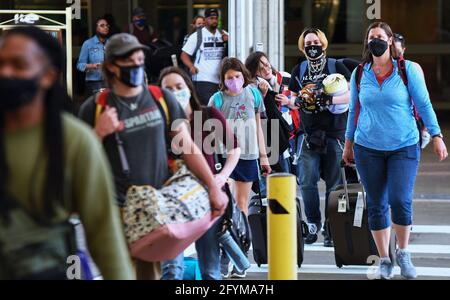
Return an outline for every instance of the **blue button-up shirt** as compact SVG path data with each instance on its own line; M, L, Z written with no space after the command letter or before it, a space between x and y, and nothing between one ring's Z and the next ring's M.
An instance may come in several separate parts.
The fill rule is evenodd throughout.
M105 45L99 39L97 35L85 41L82 47L77 65L77 69L82 72L86 72L86 81L102 81L103 79L101 68L95 70L91 70L87 71L85 66L88 64L100 64L104 62Z

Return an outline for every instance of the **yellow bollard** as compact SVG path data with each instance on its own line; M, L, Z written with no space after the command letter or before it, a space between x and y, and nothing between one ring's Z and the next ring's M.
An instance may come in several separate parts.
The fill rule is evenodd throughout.
M268 176L268 232L268 265L269 267L268 280L297 280L297 226L296 187L297 187L295 175L281 173Z

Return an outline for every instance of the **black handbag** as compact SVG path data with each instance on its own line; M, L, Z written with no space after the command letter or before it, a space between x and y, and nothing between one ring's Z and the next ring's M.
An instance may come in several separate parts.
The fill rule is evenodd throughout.
M251 232L247 216L240 210L228 184L224 185L223 190L226 194L229 200L228 204L223 217L222 225L219 230L218 234L220 235L228 230L231 236L245 254L249 251L251 244ZM215 168L218 174L223 166L217 154L214 154Z
M222 233L228 230L235 241L239 246L244 253L246 253L249 251L251 244L251 232L247 216L241 211L237 205L237 203L232 194L228 184L226 184L224 190L227 195L229 199L228 206L225 212L223 221L220 232Z

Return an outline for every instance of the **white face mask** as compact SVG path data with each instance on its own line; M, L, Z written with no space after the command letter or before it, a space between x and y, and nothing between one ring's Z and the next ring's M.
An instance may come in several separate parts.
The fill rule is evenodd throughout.
M187 88L181 90L173 92L174 95L179 103L183 109L186 109L190 102L191 94L190 90Z

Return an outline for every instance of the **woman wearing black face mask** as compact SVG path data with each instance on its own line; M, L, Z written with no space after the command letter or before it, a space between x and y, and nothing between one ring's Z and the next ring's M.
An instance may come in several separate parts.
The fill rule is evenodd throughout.
M104 278L109 279L133 279L133 275L118 213L112 204L114 193L106 159L96 138L86 127L73 117L62 111L62 103L69 97L59 82L63 65L63 52L57 40L36 27L21 27L9 31L0 39L0 279L67 279L67 257L76 254L69 240L74 237L67 222L71 213L78 213L84 225L89 249Z
M413 190L420 159L419 134L412 108L413 104L433 138L435 152L441 161L447 158L448 154L439 125L431 104L423 73L410 61L399 62L393 41L393 32L387 23L378 22L369 26L364 43L363 66L353 73L351 83L351 98L349 118L346 136L346 143L343 158L348 163L355 161L367 194L369 226L372 232L380 257L379 276L383 279L393 278L393 265L388 255L389 243L392 223L396 234L398 245L396 260L401 269L401 275L408 280L418 277L408 249L412 222Z
M340 167L347 117L346 108L339 114L334 114L332 109L334 104L347 104L349 100L349 92L333 97L318 91L314 91L319 94L314 98L333 105L320 111L316 108L310 110L301 108L300 113L301 124L300 129L304 134L298 137L297 148L297 156L298 160L297 167L303 200L309 228L309 233L305 241L308 245L316 242L322 225L318 187L318 183L321 177L326 180L326 202L328 202L328 195L335 187L341 183ZM330 74L340 73L349 81L350 73L343 63L327 57L326 52L328 45L328 41L324 33L318 29L306 29L299 38L299 49L306 56L306 60L293 69L289 86L294 100L312 85L320 87L324 79ZM324 226L324 246L333 247L331 236L327 230L328 226ZM325 211L325 221L328 215Z

